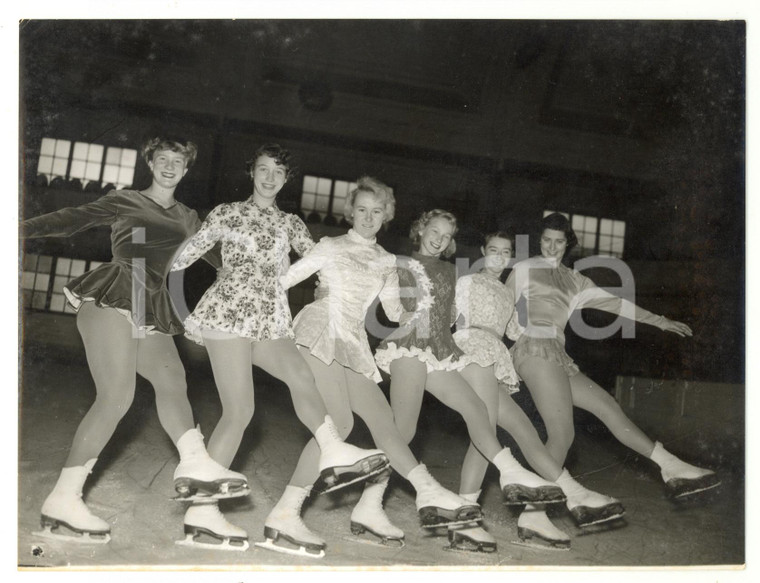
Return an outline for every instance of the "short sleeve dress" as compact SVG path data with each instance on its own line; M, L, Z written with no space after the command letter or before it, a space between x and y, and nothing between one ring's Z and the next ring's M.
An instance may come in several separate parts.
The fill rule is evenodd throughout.
M514 312L514 303L505 286L495 277L482 272L464 276L458 279L456 287L456 303L461 319L453 336L456 343L470 358L474 364L484 367L493 365L496 378L511 393L519 391L519 377L515 371L509 351L503 341L507 326Z
M428 372L437 371L459 371L469 364L469 360L455 342L451 330L456 310L455 303L456 270L454 265L440 259L413 252L412 258L398 257L397 266L402 305L405 311L414 313L412 318L390 334L381 342L376 351L375 360L381 370L390 372L390 363L401 357L414 357L424 363Z
M570 377L580 372L578 367L566 352L564 330L574 310L585 308L593 308L620 315L642 323L649 324L662 329L666 319L633 304L598 287L588 278L562 264L550 261L538 255L516 264L506 283L507 290L515 302L524 296L527 300L528 322L511 350L512 357L516 370L527 357L537 357L559 365Z
M320 288L327 292L302 309L294 320L296 343L309 349L311 354L326 364L336 362L376 382L382 381L371 351L365 327L365 319L368 311L378 296L389 319L397 322L403 310L400 302L396 258L377 244L375 239L366 239L352 229L344 236L323 238L304 258L292 265L282 280L284 288L288 288L319 271Z
M25 237L70 236L97 226L111 226L112 260L70 281L63 289L68 300L77 311L84 301L93 301L97 306L116 309L138 328L145 331L176 335L184 331L181 319L176 313L166 283L166 278L173 258L181 244L197 231L201 223L196 212L178 201L166 209L150 198L134 190L114 190L94 202L77 207L67 208L23 221L23 228ZM220 265L207 256L206 259L215 266Z
M218 271L216 280L206 291L191 314L185 319L186 336L198 344L203 344L202 330L212 330L232 334L255 341L273 340L283 338L294 339L291 315L286 292L280 281L288 265L288 257L291 247L301 256L315 246L307 227L297 215L283 212L274 205L267 207L257 206L252 197L245 201L222 204L211 211L197 232L184 247L172 266L172 272L186 268L220 242L223 268Z

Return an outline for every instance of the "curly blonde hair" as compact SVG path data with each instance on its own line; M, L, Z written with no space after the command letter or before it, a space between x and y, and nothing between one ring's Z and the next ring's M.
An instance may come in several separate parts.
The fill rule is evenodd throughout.
M150 164L153 160L153 157L157 151L163 151L167 150L179 153L183 155L186 161L186 168L190 168L197 159L198 149L195 143L190 141L184 142L175 139L163 137L155 137L147 140L141 147L141 155L146 164Z
M383 224L387 223L393 219L395 215L395 199L392 192L392 189L382 182L372 177L366 176L362 176L357 181L357 186L351 190L345 201L344 209L343 213L346 220L349 224L353 224L353 211L355 200L358 194L362 192L370 193L377 201L384 204L384 213Z
M447 258L453 255L456 251L456 243L454 239L458 231L457 220L455 215L451 212L440 209L433 209L433 210L425 212L413 223L410 229L410 238L415 248L419 248L421 238L420 233L428 224L432 220L436 218L442 218L448 221L453 228L450 242L446 249L441 254Z

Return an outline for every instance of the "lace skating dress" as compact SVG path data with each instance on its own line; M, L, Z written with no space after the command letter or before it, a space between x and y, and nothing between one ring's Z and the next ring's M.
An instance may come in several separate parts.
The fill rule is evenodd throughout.
M504 385L510 393L518 392L519 388L519 377L515 371L509 351L503 340L514 311L512 296L504 285L495 277L482 272L464 276L458 279L456 287L456 304L459 315L457 330L453 336L456 343L474 363L483 367L494 366L494 373L499 383Z
M175 311L165 281L173 258L181 244L197 231L201 223L196 212L179 202L166 209L150 198L134 190L114 190L95 201L78 207L67 208L23 221L25 237L70 236L94 227L111 225L112 260L70 281L63 289L68 300L77 311L85 301L93 301L97 306L113 308L130 320L138 329L172 335L181 334L184 330L181 320ZM205 259L218 268L221 261L211 254Z
M219 331L258 341L286 338L294 339L291 315L286 292L279 280L287 268L290 247L302 256L313 247L314 243L306 226L300 218L293 214L283 212L274 205L263 208L254 203L252 197L245 201L222 204L211 211L197 232L182 250L172 266L172 271L186 268L219 242L224 267L218 271L217 278L204 294L193 311L185 320L186 336L198 344L203 344L201 330Z
M424 363L428 372L462 370L470 361L454 341L451 329L456 312L455 301L456 271L454 264L436 258L413 252L412 257L398 257L397 267L402 304L405 312L413 312L412 318L390 334L380 343L375 355L375 361L381 370L389 372L391 362L402 357L414 357Z
M523 295L527 301L527 325L518 337L509 334L516 342L511 351L515 368L519 370L520 364L529 357L537 357L561 366L569 377L579 373L579 368L566 352L564 330L573 311L585 308L595 308L663 329L665 319L633 304L598 287L588 278L562 264L549 261L540 255L516 264L505 285L515 304Z
M323 238L308 254L292 265L281 281L286 289L319 271L320 282L318 299L303 308L296 317L293 324L297 344L308 348L311 354L326 364L336 362L376 382L382 381L371 351L365 327L367 312L378 296L389 319L397 322L402 312L395 256L387 252L372 239L366 239L352 229L344 236ZM369 325L380 326L376 320L371 320Z

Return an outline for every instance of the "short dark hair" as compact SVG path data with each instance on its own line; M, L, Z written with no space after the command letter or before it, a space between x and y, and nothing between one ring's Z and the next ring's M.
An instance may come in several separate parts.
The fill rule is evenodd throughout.
M146 164L152 162L154 154L158 151L163 151L167 150L179 153L183 155L186 161L186 166L188 169L193 165L197 158L198 150L196 144L190 141L183 141L178 139L163 137L154 137L147 140L141 147L141 155Z
M487 246L490 240L494 238L500 238L511 241L512 246L514 252L515 242L515 236L511 233L504 231L498 230L500 231L491 232L483 236L483 247Z
M279 144L273 143L268 143L259 147L254 153L252 158L246 162L246 173L252 179L253 168L258 158L265 155L273 159L277 164L285 167L286 171L286 182L297 174L297 168L292 165L291 154L289 151L283 148Z
M566 256L578 243L577 237L571 226L569 219L561 213L556 212L548 215L542 219L539 234L539 240L543 233L547 229L561 231L564 233L567 243L565 254Z

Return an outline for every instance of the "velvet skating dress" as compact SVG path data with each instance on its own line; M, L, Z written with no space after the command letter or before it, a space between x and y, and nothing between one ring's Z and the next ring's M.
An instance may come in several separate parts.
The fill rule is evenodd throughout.
M637 306L596 286L593 281L561 263L555 263L540 256L536 256L516 264L505 285L515 304L522 296L527 299L527 325L517 337L508 332L509 337L517 341L510 351L516 370L528 357L537 357L561 366L569 377L579 373L579 368L565 351L565 339L564 330L573 311L585 308L592 308L620 315L633 320L663 329L666 319Z
M325 237L302 259L292 265L281 281L286 289L319 271L320 282L318 299L301 310L295 319L294 326L297 344L308 348L311 354L326 364L334 361L376 382L382 381L371 351L365 327L365 318L370 307L378 296L389 319L397 322L403 311L399 296L399 287L395 256L387 252L372 239L366 239L351 229L345 236Z
M498 381L512 393L519 391L519 377L515 371L509 351L503 340L514 309L512 296L504 285L495 277L482 272L464 276L458 279L456 287L456 306L460 317L457 321L457 330L453 336L456 343L474 363L482 367L494 366L494 373Z
M114 190L97 200L77 207L67 208L23 221L25 237L70 236L94 227L111 225L112 260L70 281L63 289L68 300L77 311L85 301L93 301L97 306L115 309L139 329L172 335L181 334L184 330L181 320L174 309L166 283L166 278L173 258L181 244L197 231L201 223L196 212L178 201L166 209L150 198L134 190ZM211 254L204 258L217 268L222 262Z
M456 269L454 265L435 257L425 256L413 251L411 258L398 257L397 267L402 304L405 312L413 312L412 318L385 338L376 351L375 358L378 368L389 373L391 362L402 357L414 357L424 363L428 372L437 371L460 371L470 362L454 341L451 329L456 312L455 301Z
M314 243L306 226L298 216L281 211L274 205L264 208L257 205L251 197L245 201L222 204L211 211L197 232L182 250L172 266L172 271L184 269L220 242L223 267L217 274L217 279L206 291L191 314L185 320L186 336L198 344L203 344L201 330L219 331L258 341L286 338L294 339L291 314L285 290L279 280L287 268L290 247L302 256L313 247Z

